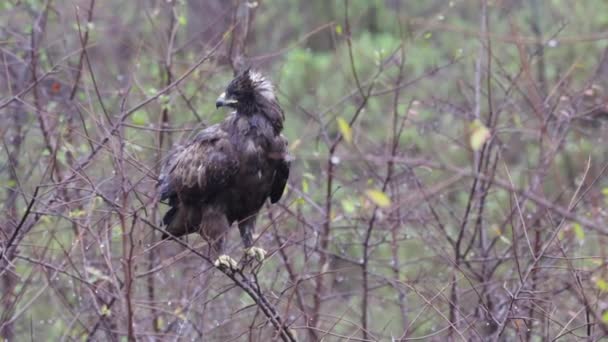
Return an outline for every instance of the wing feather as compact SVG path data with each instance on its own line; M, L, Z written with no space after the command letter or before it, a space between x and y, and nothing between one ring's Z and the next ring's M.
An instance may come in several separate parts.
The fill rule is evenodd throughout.
M291 160L291 158L288 153L287 147L288 141L283 135L277 137L275 144L276 146L275 151L271 152L271 158L276 160L276 164L270 195L271 204L279 201L283 194L286 186L289 175Z
M178 201L201 201L227 185L238 171L238 160L231 142L227 133L221 129L219 125L213 125L202 131L190 142L177 148L170 153L161 173L159 181L161 200L169 200L169 204L173 205Z

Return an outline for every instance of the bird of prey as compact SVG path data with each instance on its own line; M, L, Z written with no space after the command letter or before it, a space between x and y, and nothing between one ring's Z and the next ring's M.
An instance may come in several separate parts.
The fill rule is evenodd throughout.
M261 260L265 254L264 249L253 247L253 233L258 212L268 197L273 204L280 200L289 177L290 161L287 148L287 140L281 133L285 116L277 100L272 83L258 72L248 69L236 76L216 101L216 108L229 107L234 109L222 122L203 129L194 138L170 152L162 169L159 181L160 201L166 201L170 207L163 220L166 232L162 239L178 237L192 233L198 233L209 242L210 248L216 256L221 252L226 234L232 224L237 222L246 253ZM221 255L215 265L235 265L228 256Z

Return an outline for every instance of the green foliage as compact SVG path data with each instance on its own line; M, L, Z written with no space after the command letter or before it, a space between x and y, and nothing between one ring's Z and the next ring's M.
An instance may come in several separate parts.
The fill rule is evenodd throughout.
M287 119L285 129L295 161L281 206L272 206L273 223L264 208L258 224L259 244L276 248L260 270L261 289L278 297L297 288L304 305L295 309L290 298L285 312L310 314L318 277L324 277L323 324L338 316L344 319L335 325L319 326L350 337L359 320L363 284L361 259L369 257L370 325L379 340L403 334L397 298L404 296L407 317L415 326L409 337L424 336L446 327L452 280L458 288L464 318L477 312L470 307L508 302L505 292L519 286L513 252L516 247L523 271L533 262L528 245L543 246L558 228L558 238L547 248L581 258L566 264L562 255L550 260L541 258L531 278L547 280L537 294L558 282L542 271L574 267L582 276L587 301L601 304L608 288L601 264L591 258L604 248L596 230L568 220L556 229L564 217L533 201L528 191L589 220L602 216L608 204L608 182L599 173L606 158L605 123L580 112L572 118L560 114L560 97L580 94L595 71L606 41L600 35L608 25L608 2L552 0L540 3L545 89L537 79L540 60L531 23L536 19L529 3L488 1L491 45L479 34L480 2L348 0L349 26L345 21L345 1L264 0L257 3L247 42L246 57L273 80ZM16 217L6 214L7 222L18 221L35 186L42 184L44 204L53 196L52 185L65 183L69 198L57 197L43 211L18 252L96 284L74 285L80 282L34 263L17 260L13 271L21 277L16 291L31 308L17 322L20 339L29 334L28 316L47 339L79 339L100 316L120 321L116 330L123 331L124 291L118 284L125 276L124 242L133 237L136 281L133 287L138 329L153 329L148 306L158 306L157 328L167 332L171 324L206 317L200 328L219 340L234 338L231 329L252 312L254 302L243 292L226 291L226 279L200 272L201 260L190 256L171 259L182 250L172 243L157 244L158 235L133 217L159 222L166 206L155 207L157 170L171 146L226 117L228 109L215 109L215 100L233 76L228 64L229 41L178 86L130 115L120 132L113 132L103 147L99 145L125 109L153 96L178 78L215 44L233 18L226 7L223 18L211 18L192 2L123 2L114 0L98 2L92 25L85 22L85 7L78 8L82 28L91 30L87 58L74 106L23 95L19 116L25 136L16 167L17 180L6 171L0 174L3 201L17 190ZM57 65L51 76L71 82L81 49L70 4L55 3L38 53L39 75ZM33 12L43 8L43 0L3 1L0 18L13 33L0 38L5 55L28 61ZM584 326L583 315L572 317L581 307L576 298L553 300L556 325ZM542 107L549 112L541 122L532 109L530 87L514 36L519 34L534 87L549 96ZM48 151L34 108L41 105L57 151ZM475 86L480 44L492 50L482 51L479 117L475 117ZM326 224L329 228L327 264L319 265L319 244ZM171 55L171 77L166 73L171 15L176 25ZM121 299L115 307L93 302L106 291ZM72 309L79 323L58 318L53 306ZM491 145L491 162L479 169L476 163L485 144ZM452 243L463 232L461 251L470 246L469 254L457 260ZM155 302L148 302L147 279L154 279L158 290ZM169 122L160 145L158 122L166 110ZM495 168L495 178L477 178L476 192L471 195L475 175ZM238 232L233 228L229 253L237 257ZM390 159L395 123L399 129L395 160ZM569 209L577 187L586 196ZM74 167L98 150L97 154L83 170ZM564 121L572 126L562 141L558 135ZM203 292L192 291L207 279L214 279ZM517 333L508 325L504 339L515 339ZM11 130L6 129L5 143L12 152ZM286 274L283 258L292 264L294 275ZM4 147L0 166L10 171ZM472 295L490 288L495 291L479 299ZM158 270L143 276L151 259ZM367 252L362 248L373 216ZM330 146L343 137L328 162ZM518 239L525 223L529 241ZM390 167L393 178L381 192ZM456 175L463 175L453 184L444 185ZM96 97L99 90L104 103L103 109ZM373 96L362 103L368 88ZM54 291L36 292L47 285ZM491 74L485 71L491 56ZM596 315L608 322L607 313ZM61 178L75 172L74 179Z

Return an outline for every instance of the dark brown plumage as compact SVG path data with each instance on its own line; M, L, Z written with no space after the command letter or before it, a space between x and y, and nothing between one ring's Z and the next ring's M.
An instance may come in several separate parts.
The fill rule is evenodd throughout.
M268 197L273 204L280 199L288 179L290 162L287 150L287 140L281 133L283 127L284 115L269 81L256 72L248 70L235 77L217 101L217 107L226 106L236 109L224 121L201 131L190 141L176 148L168 155L159 180L161 201L167 201L171 207L163 219L166 231L177 237L198 231L219 253L225 235L232 223L237 222L245 248L252 247L252 238L257 214Z

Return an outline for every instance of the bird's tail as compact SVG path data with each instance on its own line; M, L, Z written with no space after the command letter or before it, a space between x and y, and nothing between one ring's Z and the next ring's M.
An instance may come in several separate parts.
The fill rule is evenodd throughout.
M164 228L167 233L163 233L162 240L167 239L180 237L198 231L199 228L203 220L202 209L198 206L190 206L183 203L180 203L171 207L164 216L162 221L164 226Z
M162 220L163 225L165 230L175 236L174 231L176 231L175 226L176 226L174 222L178 211L178 207L171 207L171 209L165 213L165 214ZM170 238L171 236L165 232L163 232L162 239L163 240Z

